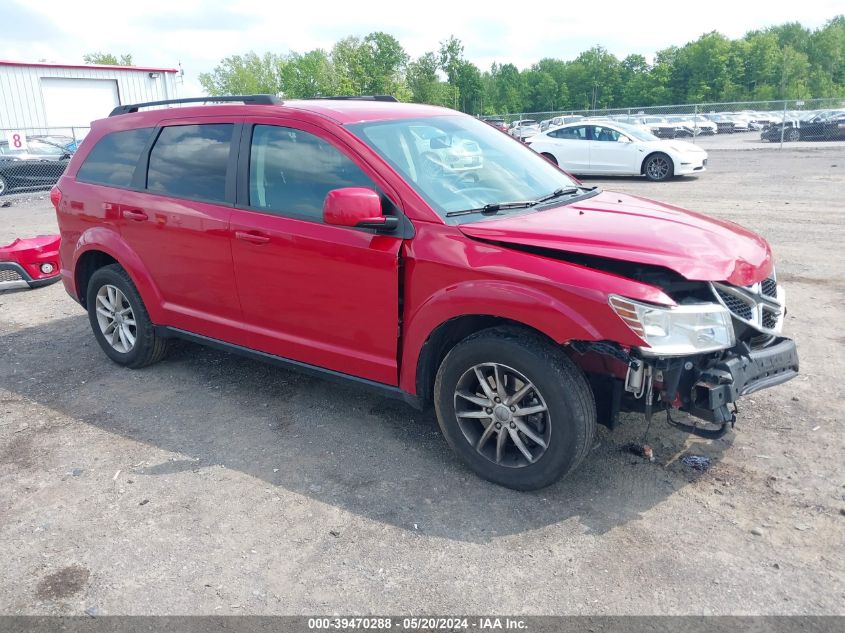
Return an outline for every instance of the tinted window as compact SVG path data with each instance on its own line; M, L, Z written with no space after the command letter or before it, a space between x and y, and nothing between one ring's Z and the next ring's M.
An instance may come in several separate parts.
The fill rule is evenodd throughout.
M126 131L110 133L100 139L88 155L78 172L77 179L84 182L120 187L127 187L131 185L134 171L142 152L154 128L141 128Z
M148 190L172 196L220 202L225 201L225 185L230 146L233 130L233 124L207 124L166 127L162 130L150 154L147 184Z
M587 138L586 131L586 126L580 126L576 127L564 128L549 132L549 136L556 138L574 140L584 140Z
M346 187L367 187L375 190L375 185L356 164L329 143L309 133L284 127L258 125L254 127L250 158L249 189L249 203L251 207L263 209L283 215L294 216L316 221L322 221L324 200L330 190Z

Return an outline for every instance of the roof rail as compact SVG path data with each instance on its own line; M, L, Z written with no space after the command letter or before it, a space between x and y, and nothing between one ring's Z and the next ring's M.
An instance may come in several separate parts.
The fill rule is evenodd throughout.
M187 98L147 102L132 104L121 105L114 108L109 115L110 117L130 113L138 112L139 108L156 106L191 103L241 102L245 104L260 105L276 105L282 103L276 96L267 94L228 96Z
M358 100L369 101L392 102L399 102L393 95L361 95L359 96L325 96L311 97L310 100Z

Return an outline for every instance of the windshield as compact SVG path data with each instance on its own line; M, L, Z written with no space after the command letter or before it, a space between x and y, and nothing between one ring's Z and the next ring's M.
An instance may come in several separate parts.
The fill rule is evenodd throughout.
M472 117L455 115L447 116L359 123L348 126L350 130L386 160L430 205L444 219L447 213L518 201L538 200L560 189L577 187L575 182L531 149ZM450 222L475 221L481 216L463 216L449 219ZM421 128L426 130L425 138L419 134Z
M660 140L658 137L642 129L635 126L623 123L616 123L616 126L627 135L639 141L651 141Z

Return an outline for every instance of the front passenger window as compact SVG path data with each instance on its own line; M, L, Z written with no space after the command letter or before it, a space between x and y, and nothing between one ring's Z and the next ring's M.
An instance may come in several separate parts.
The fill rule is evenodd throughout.
M329 143L312 134L296 129L276 126L256 125L253 132L250 156L249 185L249 206L281 215L322 222L324 200L330 190L347 187L363 187L376 190L375 184L354 162Z

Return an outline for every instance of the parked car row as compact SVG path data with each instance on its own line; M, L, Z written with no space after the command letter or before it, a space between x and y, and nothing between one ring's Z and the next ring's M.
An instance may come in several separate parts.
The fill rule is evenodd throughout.
M661 139L693 138L703 136L760 131L762 141L780 141L782 135L784 141L845 139L845 109L797 111L752 111L661 115L631 114L614 114L598 116L564 115L538 121L534 119L519 119L508 125L504 117L486 117L481 119L523 141L537 134L572 123L584 121L618 123L639 128Z
M805 140L845 140L845 110L828 110L820 112L816 111L805 113L799 117L792 118L772 124L761 132L761 141L778 142L782 140L788 142L795 142Z

